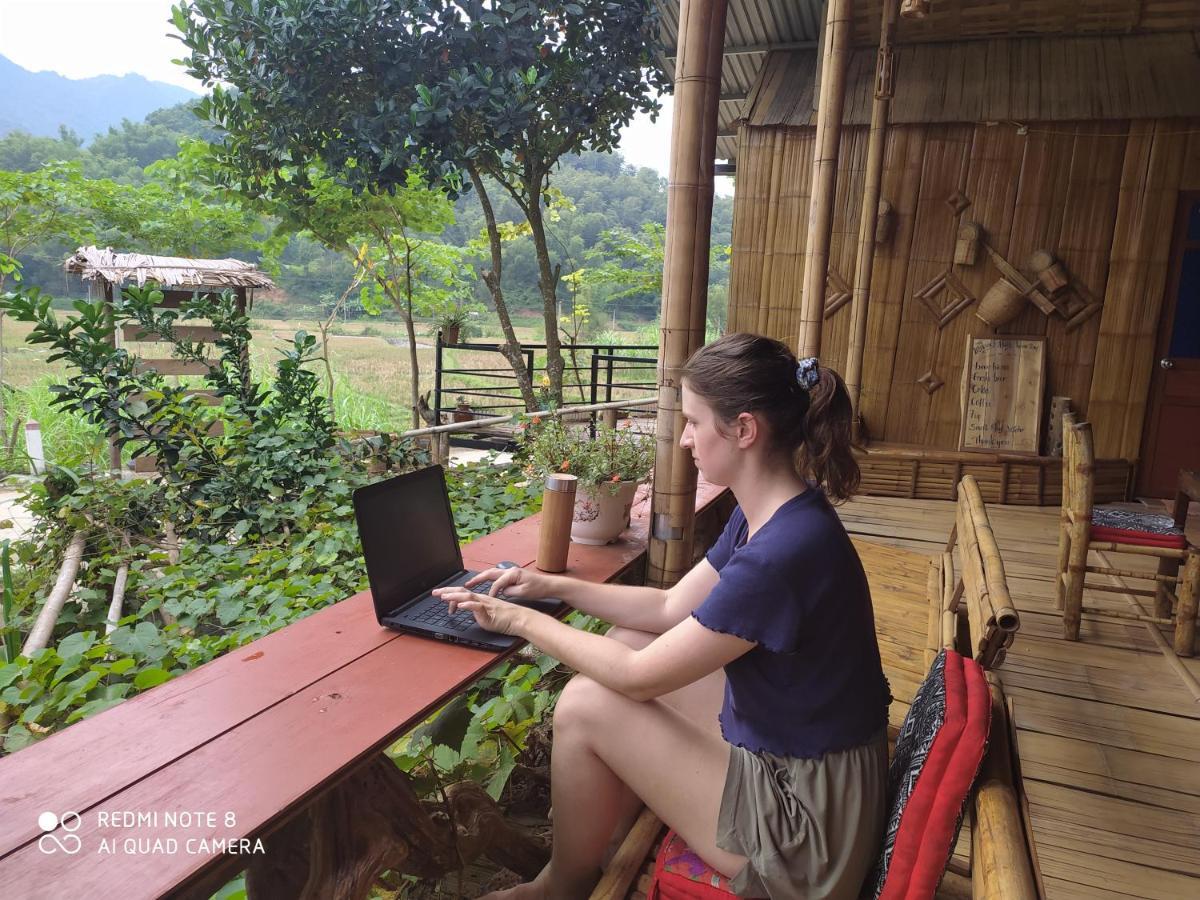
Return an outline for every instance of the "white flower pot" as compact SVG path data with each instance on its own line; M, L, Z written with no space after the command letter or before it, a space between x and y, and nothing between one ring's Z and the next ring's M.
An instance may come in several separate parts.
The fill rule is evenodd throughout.
M637 482L621 482L614 492L608 485L586 486L580 485L576 497L571 533L571 540L577 543L589 545L603 545L614 541L629 524L631 509L637 486Z

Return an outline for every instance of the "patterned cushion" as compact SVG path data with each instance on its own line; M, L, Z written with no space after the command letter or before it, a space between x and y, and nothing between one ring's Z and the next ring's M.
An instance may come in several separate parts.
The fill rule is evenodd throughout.
M991 716L990 697L981 666L953 651L942 650L918 691L900 730L889 770L889 813L884 842L876 868L863 887L865 898L932 898L951 855L972 783L982 760Z
M670 830L664 840L657 856L653 880L646 900L711 900L733 897L727 878L713 869L695 854L674 830Z
M1091 538L1098 540L1105 540L1129 544L1182 548L1187 544L1183 531L1175 526L1173 519L1167 515L1105 506L1093 507L1091 519Z

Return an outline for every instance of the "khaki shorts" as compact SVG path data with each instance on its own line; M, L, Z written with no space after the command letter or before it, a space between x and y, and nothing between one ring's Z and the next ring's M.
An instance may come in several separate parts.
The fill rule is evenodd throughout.
M731 888L740 897L796 900L814 898L856 898L881 849L884 832L888 762L886 732L868 744L815 759L785 757L733 747L719 811L716 843L719 848L747 857L749 862L731 879Z

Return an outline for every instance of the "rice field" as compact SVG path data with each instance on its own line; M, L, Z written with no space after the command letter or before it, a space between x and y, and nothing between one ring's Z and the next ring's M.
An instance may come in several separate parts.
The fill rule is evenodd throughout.
M402 323L367 318L336 325L328 340L335 416L339 429L400 432L412 428L411 380L406 332ZM5 393L8 433L3 444L11 442L13 425L31 418L40 422L47 455L54 462L69 465L102 458L105 444L97 428L52 407L50 385L62 380L67 370L62 362L47 360L52 352L44 346L25 342L33 326L6 318L3 322L4 363L3 381L11 390ZM255 319L252 330L251 360L257 379L270 381L271 372L282 351L291 345L293 334L302 329L321 336L316 320ZM506 361L497 353L483 351L447 350L445 364L449 368L494 370L497 376L512 376ZM435 350L426 325L417 327L417 351L422 393L434 387ZM483 388L493 376L446 376L446 390ZM26 470L22 433L18 430L11 460L0 459L0 469L11 471ZM165 345L143 342L129 344L131 351L150 359L170 355ZM602 340L632 344L646 340L646 327L639 332L607 332ZM541 328L527 323L516 328L519 340L541 342ZM476 340L489 342L497 340L498 327ZM581 353L582 378L588 380L588 357ZM323 363L314 367L324 386L327 376ZM578 389L568 391L568 402L580 402ZM504 401L478 399L479 405ZM453 405L453 393L445 402Z

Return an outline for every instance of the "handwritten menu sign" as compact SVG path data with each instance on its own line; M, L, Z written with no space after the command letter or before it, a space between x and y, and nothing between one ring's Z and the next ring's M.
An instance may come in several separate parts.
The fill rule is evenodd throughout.
M1045 342L1043 338L969 338L963 380L963 409L960 449L1038 454L1045 365Z

